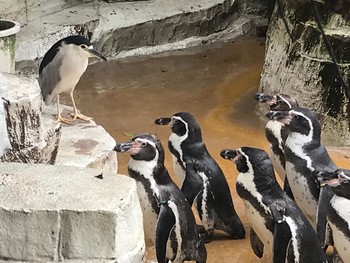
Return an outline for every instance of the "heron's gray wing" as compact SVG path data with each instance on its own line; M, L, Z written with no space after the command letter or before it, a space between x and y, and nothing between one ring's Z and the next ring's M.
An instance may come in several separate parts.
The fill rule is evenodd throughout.
M53 60L44 67L41 72L39 76L39 83L41 90L42 95L46 105L50 104L53 98L51 95L53 90L57 84L58 84L61 79L60 74L60 68L62 64L62 56L60 56L60 52L57 52L56 55Z

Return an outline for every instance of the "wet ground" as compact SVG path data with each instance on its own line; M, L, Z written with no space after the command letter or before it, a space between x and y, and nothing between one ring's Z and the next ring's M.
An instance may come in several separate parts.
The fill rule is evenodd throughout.
M237 172L233 164L222 159L219 154L223 148L236 148L242 146L252 146L267 149L267 145L263 129L265 121L257 112L256 103L252 96L258 89L259 76L262 69L264 53L264 39L250 38L242 38L231 42L215 44L152 56L127 59L105 63L100 63L90 66L78 85L75 94L78 107L85 115L92 116L97 123L102 125L117 141L125 141L129 139L130 135L143 132L149 132L157 134L161 140L166 150L166 165L175 182L170 153L167 148L167 142L170 131L168 127L154 125L154 120L159 117L169 116L176 112L183 111L191 112L196 118L202 129L203 137L209 151L223 169L228 181L234 201L236 210L248 230L247 218L245 217L243 204L237 195L235 187L235 180ZM263 261L258 259L251 250L249 243L249 238L242 240L228 240L222 233L217 233L216 240L206 245L208 253L208 263L225 263L238 262L242 263L259 262L272 262L268 255ZM350 168L349 152L333 149L331 153L337 163L341 166ZM118 154L119 173L126 174L129 157L125 154ZM147 259L154 259L153 248L148 248Z

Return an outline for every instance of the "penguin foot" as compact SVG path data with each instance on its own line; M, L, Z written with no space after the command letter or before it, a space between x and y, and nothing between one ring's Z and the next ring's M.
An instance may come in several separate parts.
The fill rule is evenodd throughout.
M214 234L214 230L208 230L203 233L200 233L202 240L203 238L204 243L210 243L213 239Z

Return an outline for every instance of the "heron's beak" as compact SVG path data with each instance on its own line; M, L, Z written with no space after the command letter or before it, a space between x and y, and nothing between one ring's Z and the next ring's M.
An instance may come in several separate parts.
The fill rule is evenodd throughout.
M102 59L106 61L108 60L101 54L94 49L88 49L89 52L92 56L101 58Z

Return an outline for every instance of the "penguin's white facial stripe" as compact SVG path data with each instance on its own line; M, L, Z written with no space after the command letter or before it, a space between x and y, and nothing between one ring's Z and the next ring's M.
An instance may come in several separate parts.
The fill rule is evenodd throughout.
M343 171L339 173L338 176L339 180L343 183L348 183L350 181L350 177L348 176L347 176Z
M270 106L271 106L277 103L277 99L276 95L273 95L271 99L265 102L269 105Z
M271 212L269 208L262 202L262 196L257 190L256 186L254 182L254 172L253 167L250 161L249 156L244 153L241 148L237 148L236 152L242 155L246 160L247 165L248 167L248 171L244 173L240 172L237 178L237 182L241 183L243 187L255 197L259 203L264 209L266 214L271 214Z
M308 155L304 152L303 148L306 144L310 143L313 139L313 128L312 121L306 116L303 113L292 110L288 112L291 114L289 115L296 115L301 116L301 117L306 119L309 125L309 133L305 135L297 132L290 132L287 138L286 142L286 146L292 150L294 154L303 159L307 162L307 168L311 170L309 171L314 171L314 169L312 166L312 161Z
M182 142L186 140L188 137L189 132L188 125L181 117L176 116L172 116L171 118L172 120L174 119L180 121L185 125L186 131L184 135L180 136L179 136L175 133L174 132L170 135L169 140L174 148L179 154L180 155L180 159L184 166L185 168L185 164L183 160L183 155L181 147Z
M175 218L175 227L174 231L176 235L176 239L178 243L176 256L181 255L182 241L181 231L179 217L180 217L178 209L176 205L173 201L168 201L168 205L171 209L173 211ZM177 262L176 258L171 262Z
M279 96L279 97L284 103L288 105L289 109L293 108L292 107L292 106L289 101L282 96Z
M293 247L294 254L295 256L294 261L295 263L299 263L300 261L300 257L299 246L297 236L297 231L298 227L295 223L292 218L288 217L285 217L285 219L290 229L291 233L291 239Z
M128 167L138 173L150 182L150 186L153 192L156 193L156 196L159 197L159 192L155 181L153 175L153 171L156 166L158 161L159 155L158 151L156 151L156 154L153 160L149 161L137 160L131 158L129 162Z

